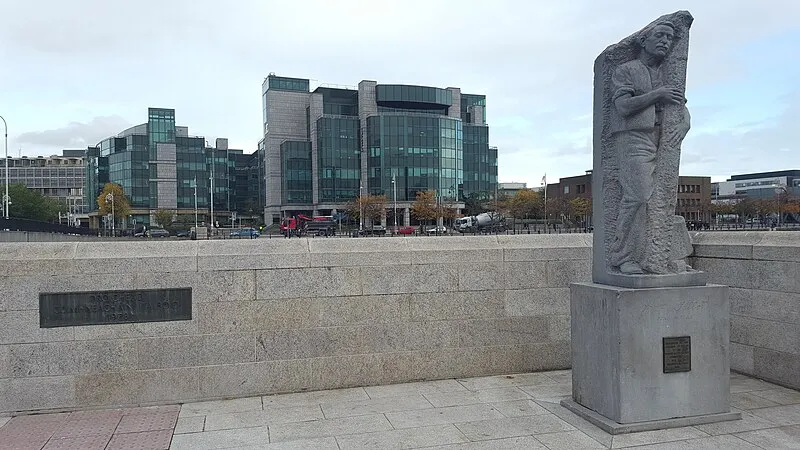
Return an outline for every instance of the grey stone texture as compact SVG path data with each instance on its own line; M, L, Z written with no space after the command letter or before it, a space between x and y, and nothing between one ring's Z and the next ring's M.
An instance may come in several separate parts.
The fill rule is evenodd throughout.
M609 47L594 61L594 144L593 211L594 223L593 282L628 287L642 287L637 274L658 274L647 280L646 287L659 287L704 284L705 280L689 277L673 278L669 275L688 271L683 259L688 255L685 226L676 225L675 208L681 143L689 128L689 114L682 101L676 100L685 90L689 32L693 19L687 11L680 11L659 18L643 29ZM674 39L658 41L658 24L670 23ZM658 89L672 89L676 94L668 94ZM662 52L658 46L662 44L669 47ZM633 276L613 276L621 273Z
M0 249L0 343L0 415L8 412L207 400L253 395L570 368L570 336L569 283L591 281L591 238L590 234L338 239L260 239L256 240L135 242L1 243ZM800 236L793 233L763 232L759 233L702 233L694 236L695 255L691 263L708 272L712 282L731 285L732 331L731 358L734 369L798 388L800 357L791 344L800 315L797 258ZM191 286L193 293L193 320L187 321L39 329L38 293L46 292ZM553 397L564 394L543 389L542 394Z
M713 233L695 233L693 237L695 250L691 264L708 273L710 282L729 285L731 297L731 369L800 390L800 300L800 241L794 232L717 232Z
M14 389L0 389L0 413L38 410L191 401L493 374L569 368L568 283L589 280L590 253L587 236L546 236L512 236L334 239L261 239L249 241L196 241L81 243L0 243L0 267L7 276L0 277L0 384ZM147 289L191 286L193 294L193 321L181 321L41 329L38 322L38 293L107 289Z
M727 378L729 371L729 303L727 287L716 285L689 287L646 289L628 289L590 283L575 283L571 287L573 401L615 422L623 424L726 413L730 412ZM662 337L690 336L691 340L691 371L664 374Z

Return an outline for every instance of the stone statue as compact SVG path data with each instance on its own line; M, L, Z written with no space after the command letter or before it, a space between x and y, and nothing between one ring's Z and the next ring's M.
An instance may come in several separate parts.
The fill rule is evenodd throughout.
M690 117L684 98L689 29L693 20L688 12L681 11L659 18L639 32L606 49L595 61L595 90L593 195L602 197L594 201L595 236L593 278L595 282L635 287L689 284L700 284L699 280L684 276L681 280L631 281L628 277L683 274L694 272L683 260L692 253L684 218L675 215L681 144L690 127Z

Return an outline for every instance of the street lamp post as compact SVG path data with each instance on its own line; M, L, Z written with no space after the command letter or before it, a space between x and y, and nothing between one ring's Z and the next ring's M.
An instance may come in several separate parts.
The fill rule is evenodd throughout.
M359 194L359 234L363 233L363 183L364 182L360 183Z
M9 219L9 207L10 203L9 190L9 174L8 151L8 140L7 123L3 116L0 116L0 119L2 119L4 126L4 139L5 161L5 192L3 198L3 203L4 213L5 219Z
M212 161L211 165L210 188L210 202L211 200L210 206L211 224L212 230L215 226L214 215L214 177L215 153L212 148Z
M544 203L545 233L549 233L548 221L547 208L547 189L546 174L545 174L542 179L542 183L544 187Z
M106 202L111 201L112 205L112 212L111 216L112 224L112 236L115 236L115 206L114 197L113 193L109 193L105 198Z
M779 193L777 201L778 215L778 221L777 226L780 227L782 220L782 205L784 197L788 194L787 185L780 184L776 190L777 193L779 189L782 193L782 195Z
M395 174L393 174L392 177L393 194L394 204L394 221L395 233L397 233L397 192L396 187Z
M194 183L194 195L195 217L195 233L197 232L198 224L198 210L197 189L197 177L195 174Z

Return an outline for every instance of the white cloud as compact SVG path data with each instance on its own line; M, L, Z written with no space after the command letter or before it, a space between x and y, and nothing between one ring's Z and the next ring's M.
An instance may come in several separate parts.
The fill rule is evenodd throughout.
M14 129L31 132L81 119L87 127L92 117L118 116L131 123L145 122L147 106L175 107L179 124L188 125L192 134L229 137L232 147L253 151L261 135L260 84L268 72L314 79L319 82L352 85L363 79L461 88L466 93L486 93L491 142L499 147L501 181L509 177L536 185L546 170L549 179L582 173L591 166L592 62L605 47L629 35L658 16L685 7L687 2L632 2L628 0L533 2L517 0L438 2L415 0L380 2L369 0L270 2L256 0L229 2L206 0L143 0L125 5L97 0L64 2L2 2L0 17L12 17L0 31L0 57L10 62L0 74L0 114L25 116L14 121ZM800 1L707 0L689 3L695 19L691 36L688 89L694 127L685 144L684 170L696 174L722 175L750 170L752 154L763 155L756 163L771 170L799 166L796 127L791 121L757 117L731 118L731 106L741 102L739 93L764 87L789 92L800 73L797 62L784 56L775 68L753 63L752 44L799 36ZM50 135L45 141L62 148L84 139L95 139L77 127L66 133L23 134L28 141ZM771 97L755 98L752 110L780 111ZM80 102L97 106L79 117L65 103ZM757 122L739 134L742 122ZM125 126L103 132L113 135ZM30 142L31 151L44 144Z

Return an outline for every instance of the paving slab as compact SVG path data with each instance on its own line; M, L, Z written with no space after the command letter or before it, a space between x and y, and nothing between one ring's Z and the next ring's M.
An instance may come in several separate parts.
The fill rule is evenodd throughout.
M335 437L341 450L370 449L382 449L386 450L397 449L406 449L466 442L470 441L453 425L447 424L409 429L393 430L359 434L340 436Z
M435 407L443 407L464 405L522 400L531 398L526 392L519 388L515 387L500 388L471 391L464 391L444 393L429 394L425 394L425 398Z
M549 433L575 430L575 428L553 415L542 415L540 416L532 416L485 420L455 424L471 441L486 440Z
M800 449L800 426L796 426L779 427L781 428L759 430L736 434L735 436L740 438L750 443L766 449Z
M456 444L452 444L440 446L426 447L425 450L510 450L527 449L533 450L548 449L542 443L532 436L523 436L521 437L506 438Z
M517 417L534 415L549 414L550 412L536 403L533 399L525 399L523 400L519 400L502 402L490 403L491 406L502 414L507 417Z
M288 450L292 449L415 448L460 450L507 449L637 448L665 450L787 448L800 448L800 392L737 374L730 376L735 387L732 411L743 415L741 420L612 436L557 403L570 395L571 371L549 372L423 382L211 401L175 405L83 411L68 413L28 415L0 419L0 448L47 449L109 449L136 448Z
M357 388L350 388L322 391L307 392L265 396L262 398L264 407L290 407L297 406L318 405L324 403L330 403L343 401L366 400L370 398L364 388L359 387Z
M203 432L205 423L206 416L192 416L190 417L179 417L176 423L174 434L180 434Z
M374 399L327 403L322 404L321 408L325 418L333 418L353 416L373 414L380 414L392 412L433 408L434 406L426 397L420 394L410 394L405 396L376 398Z
M406 383L392 385L378 386L372 386L364 388L370 398L391 397L413 394L431 394L462 391L468 390L458 380L451 379L449 380L442 380L422 382Z
M580 431L572 431L541 434L535 437L550 450L562 450L585 449L603 449L608 447L601 444L584 433Z
M391 430L392 426L383 414L368 415L294 423L281 424L270 426L270 441L275 442L351 434L362 432L384 431Z
M151 450L169 450L173 434L171 429L139 432L132 433L114 434L105 450L142 450L146 449Z
M499 419L504 417L502 413L487 404L478 404L474 405L458 406L391 413L384 414L395 429L408 428L416 428L428 425L448 424L492 418Z
M173 436L170 448L173 450L219 449L252 446L262 446L270 443L268 427L252 427L239 429L210 431L199 433L182 434Z
M779 426L792 425L800 424L800 404L796 404L794 405L790 405L764 408L751 410L752 413L757 416L772 422Z
M89 436L84 436L49 440L42 450L104 450L109 442L109 437L105 436L91 435Z
M646 445L634 448L637 450L732 450L763 450L763 449L733 435L725 435L672 442Z
M758 392L769 392L767 391L759 391L755 392L743 392L731 394L730 404L731 406L742 410L747 410L774 406L778 406L781 404L758 395Z
M223 413L262 410L263 408L261 397L248 397L235 399L203 402L187 403L183 405L180 410L179 417L200 416L215 413Z
M216 413L205 416L205 423L204 430L208 431L265 426L272 425L316 420L320 420L325 418L319 405L304 406L280 408L271 408L261 411L249 411L234 413Z
M549 372L537 372L539 373L518 374L462 379L457 380L461 385L470 390L481 390L494 388L507 387L523 386L545 384L555 384L560 383L564 376L556 375L559 381L549 376ZM571 382L571 374L569 380Z
M682 427L675 428L615 435L612 441L612 448L619 448L639 446L650 444L684 440L709 436L708 434L701 431L694 427Z

